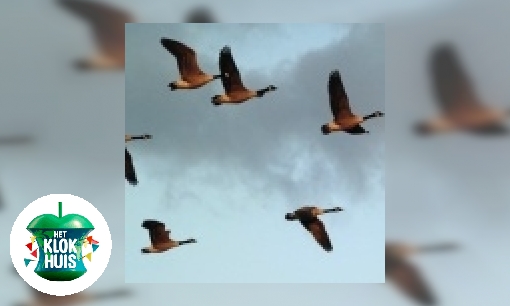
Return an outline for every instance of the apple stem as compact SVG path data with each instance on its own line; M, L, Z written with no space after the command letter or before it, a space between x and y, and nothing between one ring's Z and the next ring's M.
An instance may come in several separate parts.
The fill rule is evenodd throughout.
M62 216L62 202L59 202L59 218L63 217Z

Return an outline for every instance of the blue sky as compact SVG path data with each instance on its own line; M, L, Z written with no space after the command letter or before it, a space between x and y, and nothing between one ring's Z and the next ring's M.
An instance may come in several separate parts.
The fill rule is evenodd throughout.
M387 227L389 237L418 242L458 239L467 247L461 252L447 256L424 256L413 259L445 305L508 305L507 240L508 224L504 208L508 200L507 148L501 142L481 141L463 135L464 145L452 145L450 156L441 161L477 165L476 171L492 171L503 178L488 185L485 177L476 185L464 185L469 177L465 171L458 174L447 167L437 167L438 150L432 151L407 136L410 122L436 110L428 93L424 53L431 43L430 37L460 40L469 66L480 83L480 89L489 103L501 104L508 100L508 86L501 86L507 75L508 45L504 28L508 22L503 0L476 3L473 7L454 6L438 20L437 14L429 10L440 6L429 1L413 1L410 5L425 3L430 9L420 8L403 23L387 28L386 72L387 116L379 125L389 120L392 124L387 136L395 135L387 145L399 154L387 154L386 170L397 173L388 180ZM88 74L75 73L70 62L94 49L88 26L49 1L24 0L4 3L1 10L2 54L2 132L11 127L15 130L36 129L41 141L27 150L1 148L0 178L7 206L0 214L2 229L6 233L22 206L50 192L68 192L84 197L98 207L108 221L115 243L109 265L103 276L87 292L96 292L124 286L124 219L120 216L125 193L122 160L124 124L124 73ZM137 285L130 286L135 292L134 298L95 303L90 305L154 305L161 302L162 293L171 297L174 305L202 305L214 300L226 305L257 305L274 303L300 305L319 303L323 306L344 304L363 306L384 305L399 306L414 305L390 284L358 285L343 284L221 285ZM312 15L309 2L265 1L239 3L246 9L242 12L230 2L215 8L222 20L251 22L375 21L372 17L400 10L393 5L401 1L383 2L379 6L370 1L332 1L333 5L315 6ZM145 22L172 22L182 18L182 12L195 3L170 1L111 0L130 9ZM11 284L0 291L6 303L27 301L28 285L10 274L11 260L5 247L0 257L3 264L1 280ZM133 151L146 152L143 145L132 145ZM469 160L458 158L467 152L473 153ZM170 60L163 72L168 72L174 64ZM462 23L451 23L455 18L464 19ZM153 163L152 158L143 158L148 163ZM150 208L159 213L165 209ZM484 159L489 154L498 158ZM329 115L327 108L321 117ZM331 223L339 218L327 218ZM152 201L141 201L148 206Z
M331 120L327 90L328 75L332 69L341 69L355 111L363 114L384 109L384 28L380 25L305 24L187 25L157 24L129 24L126 33L126 133L151 133L155 138L149 142L128 144L135 161L140 183L137 187L126 186L126 282L218 283L293 283L384 282L384 124L383 120L367 121L366 126L373 134L358 137L342 134L323 136L319 126ZM215 74L219 51L226 43L230 46L247 87L278 86L280 90L238 106L213 108L209 97L223 90L219 81L192 92L169 92L166 85L178 77L175 60L159 43L160 37L171 37L195 48L204 70ZM327 207L342 206L346 211L322 217L334 246L333 254L324 252L300 224L284 221L284 214L304 205ZM141 255L140 248L149 245L149 234L140 225L144 218L154 218L167 223L175 239L195 238L199 243L154 256Z

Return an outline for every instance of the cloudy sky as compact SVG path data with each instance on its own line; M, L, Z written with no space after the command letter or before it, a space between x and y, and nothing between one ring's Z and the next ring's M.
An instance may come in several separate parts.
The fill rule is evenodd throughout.
M386 22L386 86L387 118L367 125L374 134L373 124L391 123L386 145L390 149L385 156L388 169L386 219L387 236L417 243L456 239L466 247L460 252L443 256L419 256L414 259L445 306L508 305L508 299L508 218L508 141L483 140L464 135L419 141L410 135L409 125L417 119L434 114L437 109L429 92L426 61L429 48L438 40L456 40L485 100L492 105L503 106L510 101L508 59L509 46L506 32L501 30L508 28L508 3L501 0L478 2L471 6L457 4L440 12L438 1L408 1L406 5L415 7L416 12L397 23L394 16L382 16L386 11L396 13L402 0L387 1L378 5L368 1L330 1L328 5L315 6L312 2L303 2L262 0L239 5L217 1L223 5L213 7L223 22L303 22L326 21L360 22L375 21L370 16L381 15L380 21ZM14 219L24 205L49 192L73 193L91 201L105 216L112 232L114 246L109 266L101 278L87 291L96 292L124 286L124 232L123 205L125 190L122 161L124 122L124 73L76 73L69 63L95 49L87 24L61 9L51 1L22 0L3 3L0 15L2 81L0 85L0 132L35 130L40 141L35 145L19 149L3 147L0 151L0 183L8 206L0 212L0 228L7 235ZM160 302L162 291L174 297L174 305L203 305L215 299L225 305L258 305L265 304L304 305L319 303L324 306L343 304L366 306L380 305L403 306L415 305L390 285L309 284L273 285L137 285L134 297L90 305L155 305ZM179 1L108 0L131 10L145 22L176 22L193 3ZM11 285L0 289L3 298L7 304L28 300L28 285L10 275L11 260L6 247L0 254L0 278ZM174 72L175 63L169 58L160 83L165 84ZM149 154L148 147L137 144L130 145L133 150ZM306 234L297 230L298 241L306 242ZM330 224L348 215L328 218ZM325 107L319 121L329 114ZM178 232L185 236L192 229ZM163 52L157 44L155 53Z
M136 165L140 183L137 187L126 186L126 281L131 282L242 282L384 282L384 119L374 119L364 125L372 134L360 136L341 134L322 136L320 126L332 119L326 87L330 70L340 69L354 110L363 115L378 110L384 111L384 27L378 24L353 26L346 24L216 25L129 24L126 33L126 133L149 133L155 136L151 142L129 144ZM230 45L246 86L257 89L272 84L278 87L277 91L242 105L213 107L210 97L223 91L220 80L195 91L170 92L166 85L178 77L176 61L159 43L160 37L169 37L183 42L196 49L200 63L205 71L216 74L219 50L225 45ZM325 253L300 224L285 221L284 214L305 205L326 207L343 206L344 212L322 217L334 246L333 254ZM143 256L139 248L149 244L149 235L140 225L144 218L155 218L168 224L174 239L196 238L199 243L157 256Z

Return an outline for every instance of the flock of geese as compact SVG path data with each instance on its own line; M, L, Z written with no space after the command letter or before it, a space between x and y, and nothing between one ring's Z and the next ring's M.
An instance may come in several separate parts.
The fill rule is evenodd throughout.
M439 116L422 122L416 125L416 131L421 135L425 135L464 130L485 134L504 134L507 130L501 122L510 115L510 111L498 110L484 105L477 95L452 46L445 44L437 47L432 53L430 65L432 82L441 111ZM125 65L125 24L138 22L132 15L121 9L100 2L75 0L56 0L61 6L89 22L92 27L98 49L97 53L90 57L76 62L76 68L90 70L123 70ZM220 51L220 73L216 75L206 74L198 66L195 51L179 42L169 39L162 39L161 43L170 53L176 57L181 79L169 84L170 90L189 89L199 88L216 79L222 80L225 93L211 98L212 104L216 106L224 104L238 104L278 89L271 85L259 90L251 90L244 87L230 50L227 46ZM408 295L421 304L426 305L434 305L436 300L416 269L407 259L414 254L425 252L450 250L456 247L452 244L442 244L420 247L413 247L403 244L386 242L386 277L394 282ZM330 75L328 86L333 121L321 126L322 134L328 134L339 131L354 135L369 133L360 124L366 120L385 115L380 111L363 117L353 114L339 72L335 70ZM319 245L326 251L330 252L333 248L323 224L317 217L325 213L342 211L342 208L322 209L315 207L302 207L294 212L286 214L285 219L290 221L297 220L311 233ZM197 242L193 239L178 241L170 240L170 232L163 223L155 220L145 220L141 225L149 231L152 246L142 249L143 253L163 252L180 245ZM103 295L89 295L82 293L64 297L49 296L36 291L36 305L73 305L79 302L100 299ZM214 23L214 19L206 9L198 9L188 14L186 23ZM138 184L132 158L126 147L126 180L132 185ZM126 136L125 141L151 139L152 135ZM104 298L122 295L122 291L104 294Z
M214 106L227 105L238 105L254 98L261 98L266 94L277 90L277 86L271 85L257 90L248 88L243 84L242 77L236 64L230 47L226 46L219 51L219 74L212 74L203 72L198 63L196 53L193 49L181 42L168 38L162 38L160 43L176 59L180 78L169 83L170 91L198 89L217 79L221 79L225 93L211 97L211 102ZM350 106L349 100L338 70L334 70L330 73L328 85L330 107L333 115L333 120L321 126L321 130L324 135L339 131L356 135L369 133L360 124L372 118L381 117L385 114L379 111L366 116L360 116L353 113ZM324 209L317 207L306 206L284 216L287 221L299 220L303 227L310 232L320 246L327 252L331 252L333 247L323 223L318 217L323 214L338 212L344 210L339 207ZM148 230L152 246L141 249L143 253L160 253L185 244L196 243L195 238L182 241L175 241L170 238L170 232L161 221L154 220L144 220L141 226ZM133 186L138 184L137 178L132 156L125 148L125 179ZM143 135L125 135L125 142L151 139L153 135L145 134Z

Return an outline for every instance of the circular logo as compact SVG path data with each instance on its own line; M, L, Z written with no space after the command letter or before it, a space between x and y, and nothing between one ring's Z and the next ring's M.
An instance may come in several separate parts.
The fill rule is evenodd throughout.
M13 263L20 276L31 286L37 290L50 295L61 296L74 294L82 291L90 286L102 275L109 261L112 245L111 235L107 223L99 211L89 202L79 197L69 194L52 194L40 198L29 204L20 214L14 223L10 237L10 252Z

